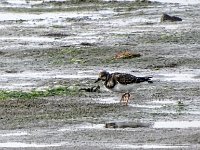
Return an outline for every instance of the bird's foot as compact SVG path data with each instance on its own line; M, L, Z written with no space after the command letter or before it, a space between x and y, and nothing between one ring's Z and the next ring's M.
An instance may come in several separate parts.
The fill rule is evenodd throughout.
M120 103L124 104L126 107L128 104L128 102L130 98L130 93L124 93L122 96L121 101L120 99Z

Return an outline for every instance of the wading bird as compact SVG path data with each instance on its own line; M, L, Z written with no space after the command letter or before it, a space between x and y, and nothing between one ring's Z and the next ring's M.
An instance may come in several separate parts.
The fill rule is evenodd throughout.
M134 91L133 90L134 85L142 82L154 83L151 80L152 77L137 77L133 75L125 73L120 73L116 72L114 73L110 73L106 71L100 71L98 79L94 82L96 83L101 80L102 81L104 81L104 84L106 88L114 92L124 93L121 98L120 103L125 103L123 104L128 105L128 102L130 98L130 92Z

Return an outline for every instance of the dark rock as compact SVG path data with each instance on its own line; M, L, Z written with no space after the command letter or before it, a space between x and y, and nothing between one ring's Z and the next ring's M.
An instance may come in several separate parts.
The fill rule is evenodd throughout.
M81 44L80 42L80 45L85 46L93 46L94 44L86 42L82 42Z
M64 37L71 36L71 34L57 33L46 33L48 34L44 34L43 36L56 37Z
M175 21L182 21L182 19L178 17L174 16L170 16L170 15L164 13L161 18L161 22L170 21L174 22Z
M20 73L24 71L14 70L7 70L4 72L9 73Z
M1 51L0 50L0 55L4 55L6 53Z
M151 1L147 0L137 0L134 2L139 3L150 3L148 4L153 3Z

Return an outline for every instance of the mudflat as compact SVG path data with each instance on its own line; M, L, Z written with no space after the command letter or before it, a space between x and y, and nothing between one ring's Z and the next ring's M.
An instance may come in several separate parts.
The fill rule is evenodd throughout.
M102 1L21 1L0 1L1 10L0 17L0 63L1 67L0 74L0 148L5 149L87 149L200 149L200 104L199 100L200 96L200 50L200 4L193 4L165 3L144 1L128 2L114 1L110 2ZM94 84L100 70L124 72L139 76L152 76L153 84L136 84L129 106L120 105L120 94L107 92L102 83ZM136 122L141 122L152 126L131 128L105 128L105 124L111 122ZM161 22L162 13L180 17L183 21L173 22L167 21ZM82 88L89 88L100 85L100 90L90 91L78 90Z

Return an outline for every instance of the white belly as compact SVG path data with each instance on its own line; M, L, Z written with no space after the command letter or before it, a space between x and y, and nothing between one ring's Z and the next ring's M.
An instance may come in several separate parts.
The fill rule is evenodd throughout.
M127 92L131 92L133 90L133 86L135 85L131 84L124 85L117 83L119 84L115 85L116 86L112 89L110 89L111 91L116 92L125 92L123 93Z

